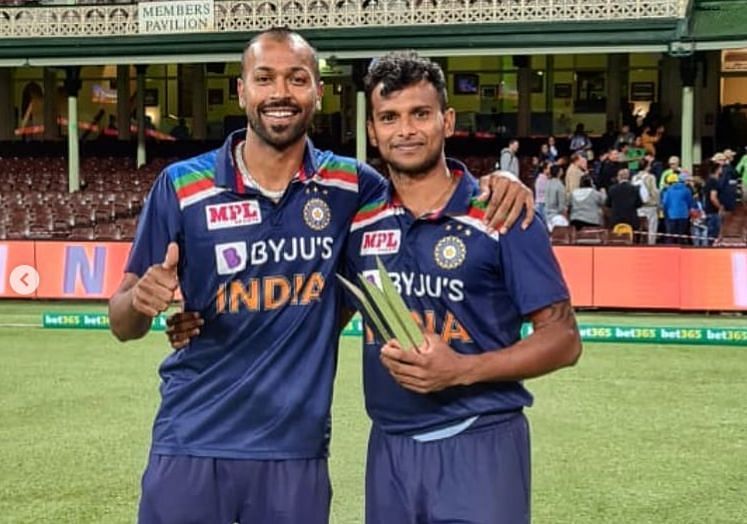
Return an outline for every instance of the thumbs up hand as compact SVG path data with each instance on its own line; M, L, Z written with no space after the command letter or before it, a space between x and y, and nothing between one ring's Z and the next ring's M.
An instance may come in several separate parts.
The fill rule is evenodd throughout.
M135 310L151 318L166 310L173 300L178 284L177 268L179 259L179 247L175 242L171 242L168 246L163 262L150 267L133 288L132 297L132 305Z

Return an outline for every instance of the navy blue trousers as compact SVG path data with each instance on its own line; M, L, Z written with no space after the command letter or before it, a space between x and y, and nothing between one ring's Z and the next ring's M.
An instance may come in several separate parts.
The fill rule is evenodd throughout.
M328 524L331 492L326 459L296 460L238 460L152 454L142 480L142 490L138 520L139 524L284 524Z
M418 442L410 437L386 434L374 425L370 435L366 474L366 524L525 524L530 522L530 447L528 422L522 412L496 423L481 426L480 419L469 429L453 437L429 442Z

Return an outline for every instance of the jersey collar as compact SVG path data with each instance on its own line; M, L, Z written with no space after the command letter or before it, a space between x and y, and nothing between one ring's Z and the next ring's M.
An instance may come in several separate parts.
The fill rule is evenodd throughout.
M242 180L242 176L234 160L233 152L237 143L245 139L246 133L246 129L240 129L230 134L218 151L216 161L215 184L217 186L227 188L237 193L245 193L252 190L246 187ZM304 183L308 182L314 176L318 169L318 164L315 152L316 150L311 140L307 138L304 153L303 165L297 175L297 180Z
M457 185L451 197L444 207L419 218L423 220L436 220L446 215L451 216L461 215L465 214L469 211L472 199L479 194L479 186L476 180L463 163L454 159L446 158L447 166L452 176L457 177L458 181ZM388 200L392 207L402 207L402 203L394 191L394 185L389 182L388 189Z

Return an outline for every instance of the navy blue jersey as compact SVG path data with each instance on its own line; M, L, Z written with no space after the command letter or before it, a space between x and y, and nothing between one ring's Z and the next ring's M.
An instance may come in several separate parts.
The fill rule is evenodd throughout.
M381 202L370 204L359 211L352 224L346 259L346 272L375 279L376 256L380 257L410 310L426 328L436 333L457 352L475 354L510 346L519 340L522 322L526 315L556 302L568 299L568 292L552 250L546 230L536 218L526 232L515 226L504 236L488 231L481 221L484 216L483 205L474 198L480 193L477 182L460 163L448 161L453 175L459 177L458 185L448 204L438 212L416 219L390 194ZM410 392L397 384L379 360L380 341L373 340L369 330L364 341L364 386L367 410L373 421L389 433L414 434L446 426L476 415L515 411L531 404L533 398L520 382L483 383L465 387L456 387L426 395Z
M153 453L228 458L267 459L313 458L326 456L332 386L336 362L337 327L340 298L335 276L353 215L360 206L383 193L384 181L374 170L355 161L307 146L303 165L277 205L246 185L235 166L232 150L245 131L234 133L220 149L168 166L156 181L141 216L126 271L140 276L153 264L162 263L169 241L176 241L180 248L178 275L186 311L198 311L206 321L201 333L185 348L168 356L160 368L162 401L153 426Z

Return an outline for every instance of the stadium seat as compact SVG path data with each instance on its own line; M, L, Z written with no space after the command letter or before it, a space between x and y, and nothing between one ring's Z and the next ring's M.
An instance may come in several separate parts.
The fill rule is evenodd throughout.
M573 243L574 237L574 231L572 227L568 226L557 226L552 229L551 235L551 240L552 244L559 245L568 245Z
M607 243L608 235L608 230L601 228L583 228L575 232L574 243L582 245L602 245Z

